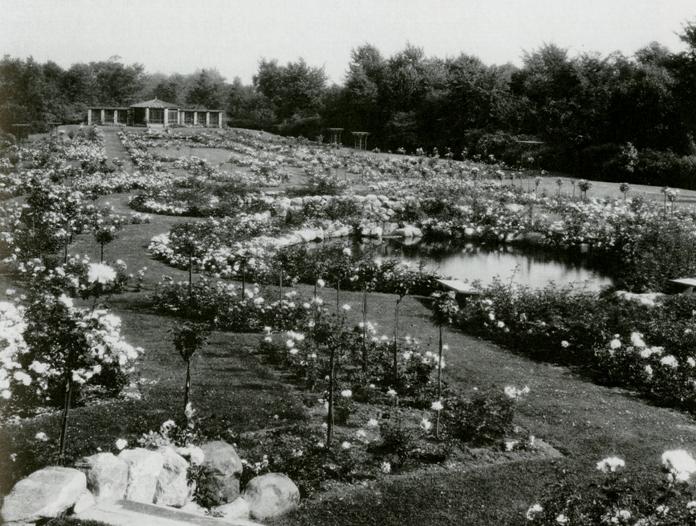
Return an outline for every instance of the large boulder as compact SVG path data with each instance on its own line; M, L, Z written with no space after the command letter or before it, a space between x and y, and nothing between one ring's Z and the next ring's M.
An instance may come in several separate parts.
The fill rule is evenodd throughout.
M202 465L207 475L201 483L204 487L203 491L217 504L225 504L233 501L240 495L239 481L243 468L242 462L233 446L224 441L211 441L201 445L205 460Z
M123 450L118 456L128 464L128 483L125 496L126 500L136 501L146 503L153 503L159 475L163 468L164 458L160 452L141 448Z
M504 205L504 208L513 213L517 213L524 212L526 207L524 205L517 203L508 203Z
M186 460L170 447L164 447L159 450L163 458L163 467L157 479L154 501L155 504L180 507L186 504L190 497L192 492L187 479L187 474L189 465Z
M274 473L270 473L252 478L247 485L242 496L248 505L252 519L263 520L279 516L292 510L299 504L300 496L299 490L292 480L284 474Z
M98 502L111 501L119 500L124 498L126 492L128 481L128 464L122 459L115 456L113 453L99 453L83 458L78 462L76 467L85 473L87 482L87 486Z
M302 238L303 242L309 242L317 240L324 240L324 234L323 230L319 229L305 228L296 233Z
M362 237L377 238L381 238L383 233L382 227L374 223L365 223L360 225L360 229Z
M244 498L240 497L227 504L215 507L211 510L215 516L220 516L227 520L236 519L249 519L250 513L249 505Z
M657 292L649 293L633 293L626 291L616 291L615 296L628 302L635 302L648 307L654 307L666 298L666 294Z
M352 233L352 228L347 225L343 225L339 226L337 225L334 227L329 229L327 233L327 237L334 238L338 238L350 236Z
M392 222L386 222L382 224L383 234L386 235L395 235L394 233L399 227L398 223Z
M85 490L76 501L72 509L72 513L79 514L88 509L92 507L96 504L96 500L93 494L89 491Z
M4 499L1 513L3 521L8 523L15 522L31 523L43 518L55 517L74 505L86 490L86 478L83 472L77 469L51 466L40 470L19 481Z
M193 445L187 445L189 446L175 448L176 453L183 457L185 459L192 465L199 465L203 463L205 456L201 448Z
M392 236L393 235L397 237L408 238L418 238L422 237L422 231L417 227L413 225L405 225L404 227L398 228L392 232Z

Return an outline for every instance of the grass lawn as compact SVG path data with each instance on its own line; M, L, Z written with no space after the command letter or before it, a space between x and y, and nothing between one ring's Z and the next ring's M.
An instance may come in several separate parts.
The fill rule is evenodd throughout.
M561 188L561 195L573 195L573 189L571 181L579 181L579 178L573 178L563 174L553 174L555 175L542 177L542 181L539 187L539 193L546 192L550 197L558 194L558 186L556 182L559 178L563 181ZM603 198L622 199L623 195L618 188L620 183L592 180L592 186L588 192L588 198L596 197ZM660 187L636 184L630 184L629 197L641 196L650 200L662 202L664 198ZM677 203L684 205L693 205L696 201L696 191L681 189ZM531 191L534 191L534 178L529 178L515 184ZM575 194L579 199L580 193L576 184ZM509 179L504 183L510 185Z

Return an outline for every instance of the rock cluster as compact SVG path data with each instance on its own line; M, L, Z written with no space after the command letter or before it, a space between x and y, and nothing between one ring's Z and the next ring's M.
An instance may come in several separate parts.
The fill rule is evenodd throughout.
M79 513L99 503L126 500L170 506L194 513L205 513L204 509L193 502L195 485L189 481L189 467L198 464L205 474L200 480L204 492L217 506L212 510L216 515L231 519L266 519L286 513L297 505L300 497L298 487L285 475L272 473L255 477L240 492L240 479L243 467L235 448L224 441L211 441L199 447L176 448L165 446L155 450L142 448L126 449L115 455L111 453L98 453L81 459L74 468L50 466L35 472L18 482L4 499L1 512L3 524L22 525L57 516L67 511Z

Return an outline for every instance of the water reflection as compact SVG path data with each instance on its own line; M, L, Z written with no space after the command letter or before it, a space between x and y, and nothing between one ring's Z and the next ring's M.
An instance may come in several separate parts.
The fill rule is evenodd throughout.
M479 280L484 285L490 283L496 277L534 288L540 288L552 281L560 285L575 283L582 284L590 290L597 290L612 284L612 280L599 270L590 267L586 257L580 254L555 253L548 250L524 248L510 245L479 245L468 243L463 245L450 242L436 243L405 242L401 240L386 240L384 241L368 241L357 243L353 249L363 252L369 252L375 257L396 257L417 267L421 266L427 270L434 271L444 276L471 282Z

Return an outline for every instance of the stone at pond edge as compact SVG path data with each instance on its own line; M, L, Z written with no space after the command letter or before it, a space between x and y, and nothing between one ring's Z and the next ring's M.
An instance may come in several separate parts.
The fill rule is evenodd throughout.
M192 492L187 479L187 473L189 465L187 461L170 447L164 447L159 450L163 457L163 467L157 479L154 501L155 504L177 507L183 506L189 499Z
M208 496L214 502L219 505L231 502L239 496L239 480L243 467L240 459L233 446L223 441L211 441L201 445L205 460L202 465L207 475L199 481L201 491Z
M213 508L211 511L216 515L220 515L226 519L248 519L250 515L249 505L243 497L239 497L233 501L233 502Z
M78 462L76 467L85 472L87 479L87 487L93 494L98 502L116 501L124 498L126 492L128 480L128 464L123 460L110 453L99 453L83 458Z
M284 474L274 473L270 473L252 478L245 489L242 496L248 504L252 518L262 520L279 516L292 510L299 504L300 498L299 490L293 481Z
M86 489L86 477L81 471L71 468L50 466L37 471L18 482L4 500L1 513L4 522L33 522L41 518L55 517L72 506Z
M126 490L125 499L146 503L153 503L158 478L163 466L164 459L161 453L141 448L124 450L119 454L119 458L125 461L128 465L128 485Z

